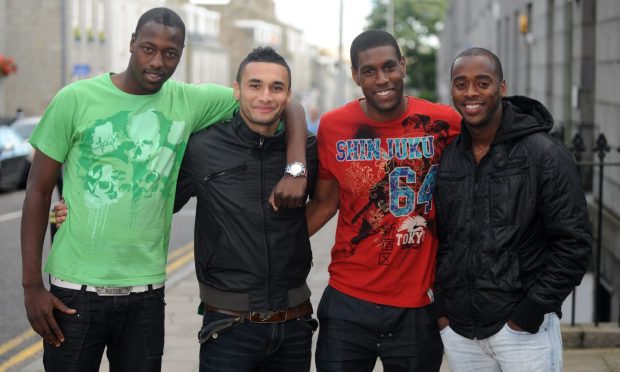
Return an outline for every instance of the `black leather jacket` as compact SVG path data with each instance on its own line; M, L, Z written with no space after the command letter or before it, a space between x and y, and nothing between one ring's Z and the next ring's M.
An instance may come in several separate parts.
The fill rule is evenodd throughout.
M308 299L311 293L305 281L311 267L312 257L304 208L282 209L275 213L268 204L268 199L273 188L283 175L286 161L286 146L284 132L272 137L265 137L250 130L238 113L231 121L214 125L191 136L180 171L175 202L175 211L181 208L191 196L196 196L197 200L194 248L196 271L199 282L201 300L208 305L230 310L251 311L279 310L298 305ZM308 186L313 185L317 170L316 137L308 137L307 155Z
M509 319L531 334L537 332L546 312L555 312L561 316L561 304L583 277L591 254L591 235L587 207L574 160L565 147L548 133L554 123L552 117L542 104L530 98L516 96L503 99L503 118L489 152L476 167L470 148L470 138L464 125L461 134L445 151L440 165L435 196L438 209L438 234L440 241L435 291L437 316L448 316L451 328L464 337L482 339L495 334Z

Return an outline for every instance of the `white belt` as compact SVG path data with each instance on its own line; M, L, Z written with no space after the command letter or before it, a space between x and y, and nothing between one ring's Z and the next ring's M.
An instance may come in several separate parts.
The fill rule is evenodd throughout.
M158 283L160 284L145 285L113 287L86 286L85 291L94 292L101 296L121 296L128 295L131 293L139 293L148 291L150 286L154 290L164 287L164 283ZM81 290L84 285L68 282L50 275L50 283L58 287L76 290Z

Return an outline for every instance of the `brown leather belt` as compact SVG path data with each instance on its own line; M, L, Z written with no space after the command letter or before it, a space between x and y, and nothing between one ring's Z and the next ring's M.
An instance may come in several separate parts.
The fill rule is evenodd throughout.
M205 305L205 310L209 312L214 312L237 317L259 323L275 323L288 321L303 317L312 314L313 312L312 306L309 299L298 306L278 311L236 311L217 308L209 305Z

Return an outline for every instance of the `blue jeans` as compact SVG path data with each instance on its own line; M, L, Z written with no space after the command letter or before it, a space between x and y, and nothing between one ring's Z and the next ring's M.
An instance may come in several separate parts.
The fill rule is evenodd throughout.
M562 343L559 318L555 313L547 313L537 334L515 331L506 325L497 333L485 339L479 340L466 338L456 333L448 326L440 331L451 372L558 372L562 371Z
M203 327L199 333L200 349L200 372L251 372L255 371L276 372L302 372L310 370L311 356L312 335L317 325L317 321L310 316L278 323L257 323L214 312L205 312L203 319Z
M59 326L65 337L65 341L59 349L45 342L43 361L46 372L98 372L105 347L111 372L160 372L164 341L164 317L165 311L164 288L138 293L133 293L127 296L99 296L93 292L61 288L52 285L50 291L66 305L77 310L77 314L68 315L55 310L54 314Z
M357 372L372 371L378 358L380 358L385 371L438 371L441 365L443 350L441 341L431 305L420 308L402 308L376 304L349 296L329 286L325 290L317 312L320 325L316 354L316 363L317 371L344 371Z

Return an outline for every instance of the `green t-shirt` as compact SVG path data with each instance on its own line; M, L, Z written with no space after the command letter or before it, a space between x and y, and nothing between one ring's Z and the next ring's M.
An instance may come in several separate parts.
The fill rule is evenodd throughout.
M161 283L166 280L166 263L176 184L180 165L190 134L220 121L231 118L238 106L230 88L213 85L192 85L168 80L157 94L145 95L131 95L120 90L112 82L109 73L92 79L76 82L65 87L57 94L30 138L32 145L48 156L64 164L64 195L68 208L68 218L57 233L44 270L61 279L76 283L100 286L119 286Z

